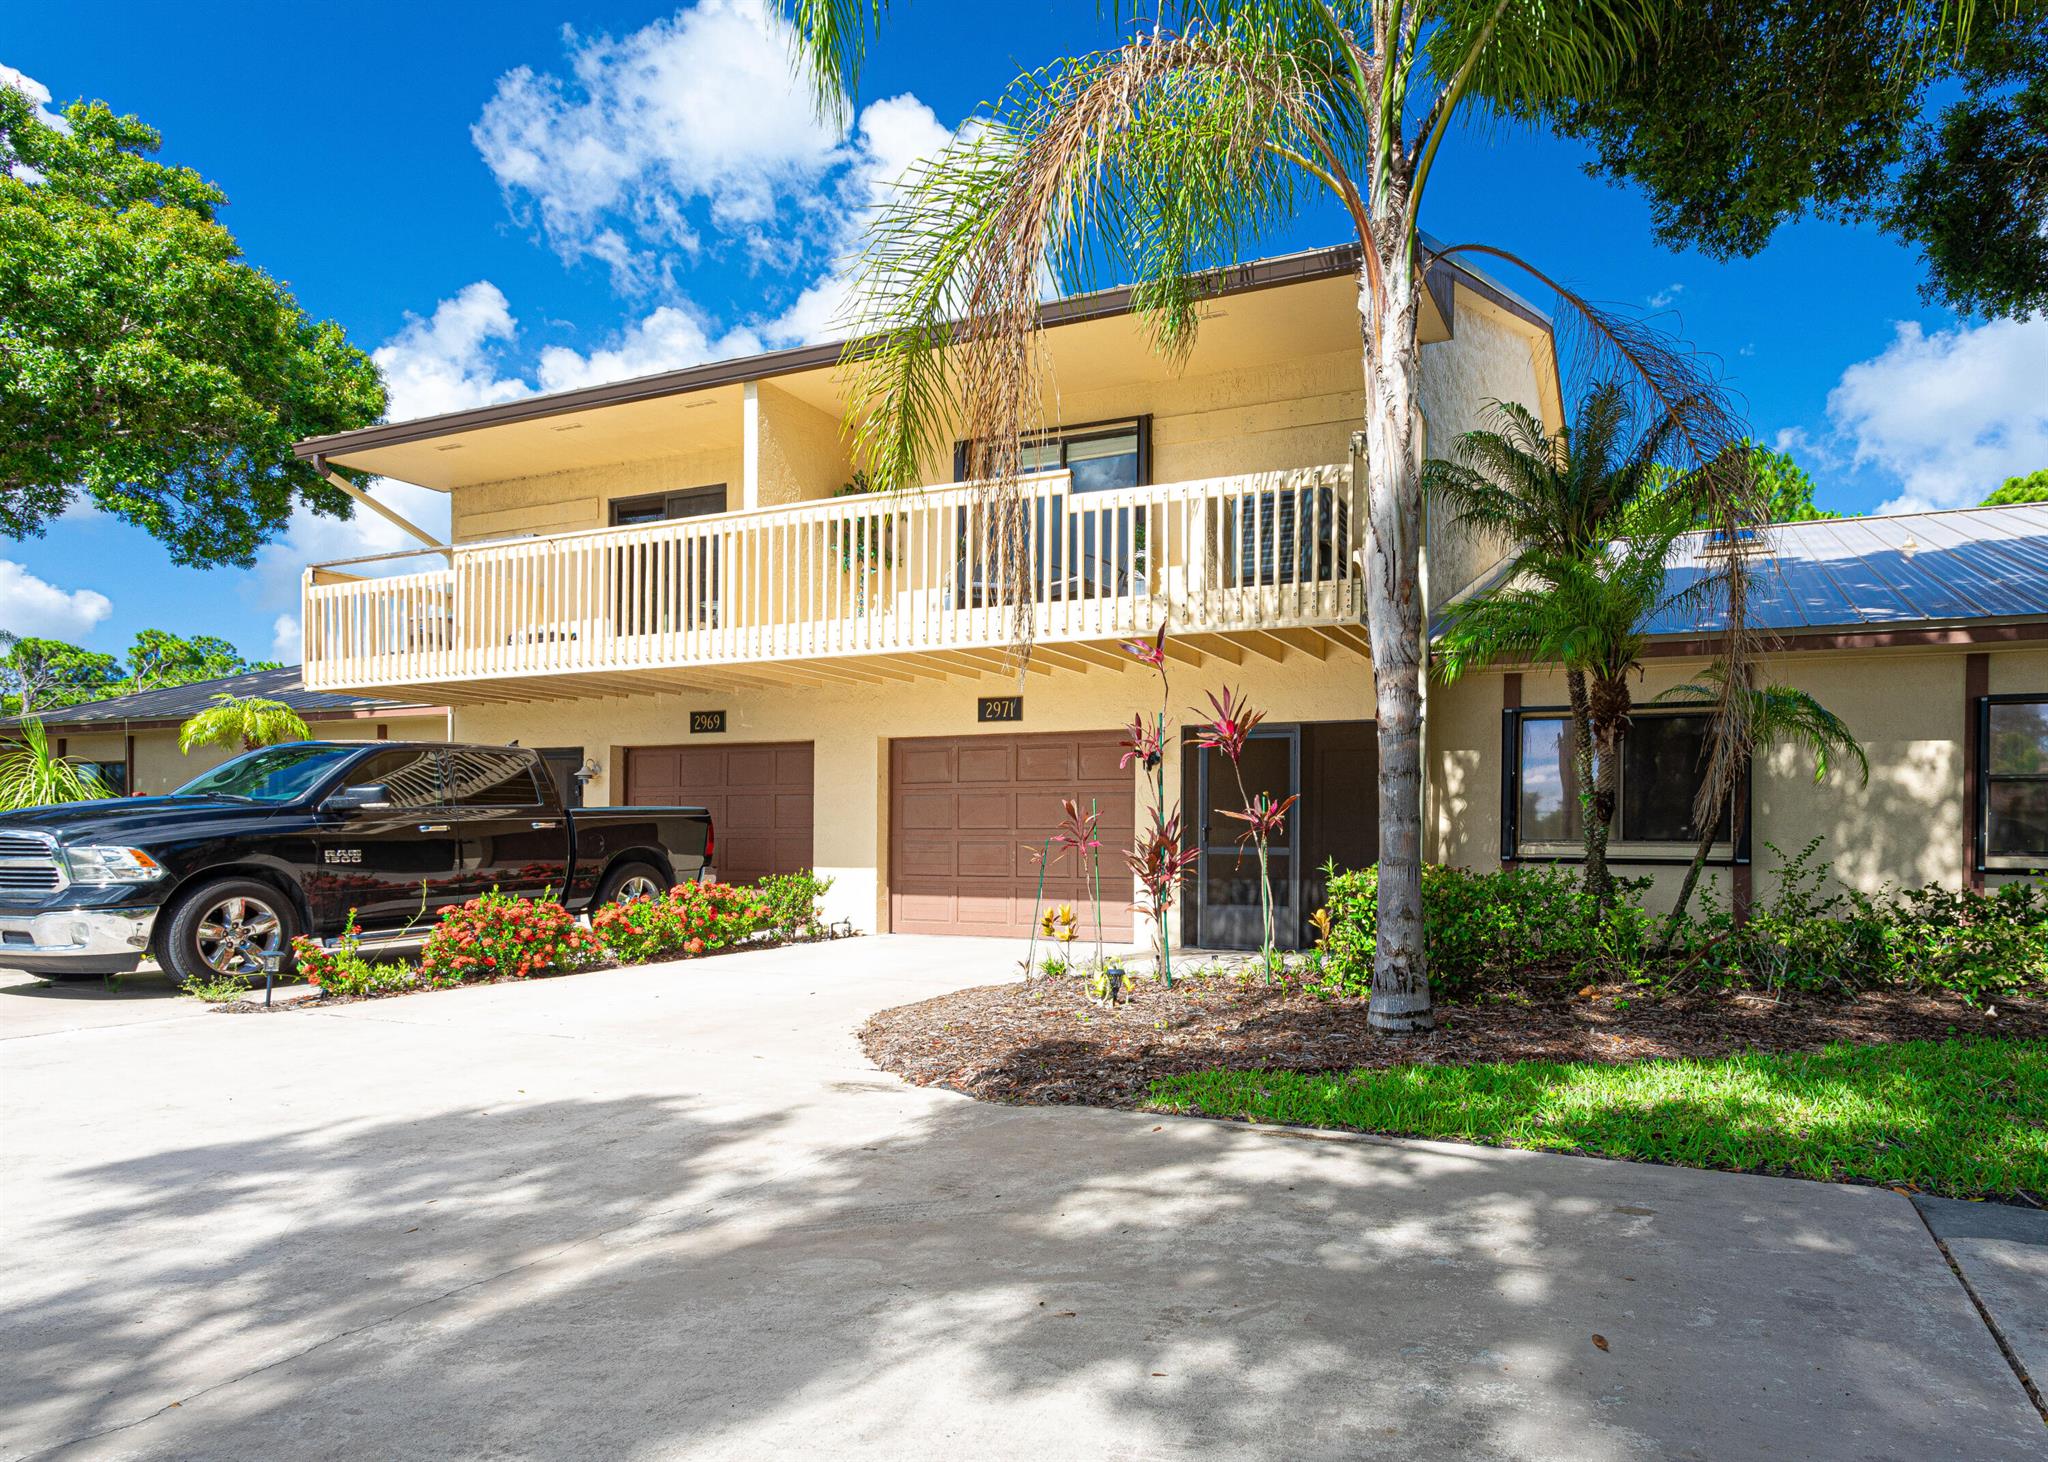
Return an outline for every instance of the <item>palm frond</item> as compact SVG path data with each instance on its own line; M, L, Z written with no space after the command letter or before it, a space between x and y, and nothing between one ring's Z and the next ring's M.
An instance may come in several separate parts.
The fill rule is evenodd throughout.
M0 750L0 810L14 810L108 797L113 794L93 771L76 761L52 751L43 722L29 718L18 723L12 734L15 739Z

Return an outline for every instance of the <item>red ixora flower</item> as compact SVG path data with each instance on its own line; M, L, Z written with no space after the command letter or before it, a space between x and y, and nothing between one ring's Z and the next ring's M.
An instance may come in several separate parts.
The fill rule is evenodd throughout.
M1226 687L1219 697L1214 691L1208 694L1212 712L1209 722L1197 732L1196 743L1200 748L1219 750L1234 763L1240 760L1248 736L1264 718L1264 713L1253 709L1248 701L1231 688Z
M1135 640L1120 641L1120 648L1141 662L1163 671L1165 667L1167 658L1164 647L1167 630L1167 624L1163 621L1153 641Z

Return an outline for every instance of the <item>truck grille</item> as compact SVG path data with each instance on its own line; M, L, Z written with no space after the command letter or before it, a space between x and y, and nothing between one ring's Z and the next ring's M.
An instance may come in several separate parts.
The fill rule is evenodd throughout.
M68 880L56 854L53 840L41 834L0 829L0 895L46 895L62 889Z

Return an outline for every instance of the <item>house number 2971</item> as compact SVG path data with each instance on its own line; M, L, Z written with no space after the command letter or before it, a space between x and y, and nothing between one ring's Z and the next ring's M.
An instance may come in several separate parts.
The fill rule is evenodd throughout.
M980 697L977 702L977 721L982 722L1021 722L1023 713L1023 696Z

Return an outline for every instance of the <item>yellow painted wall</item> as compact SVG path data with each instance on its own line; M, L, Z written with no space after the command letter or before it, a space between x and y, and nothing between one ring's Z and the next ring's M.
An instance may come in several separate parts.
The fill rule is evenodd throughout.
M768 381L757 385L758 473L758 505L766 507L829 496L850 480L853 470L839 418L800 400Z
M1779 653L1767 663L1767 678L1808 691L1849 724L1872 763L1868 787L1841 768L1816 787L1809 758L1785 745L1762 756L1753 773L1752 833L1755 898L1772 897L1776 862L1767 842L1794 856L1812 836L1824 838L1816 858L1830 863L1844 884L1867 891L1935 882L1957 887L1964 876L1964 840L1965 652L1952 648ZM1453 687L1432 686L1429 699L1432 859L1470 867L1497 868L1500 830L1502 679L1490 672ZM1989 650L1992 693L2048 693L2048 648ZM1703 662L1656 662L1632 690L1640 704L1697 673ZM1524 707L1562 705L1566 697L1561 675L1526 672L1521 695ZM1655 877L1657 901L1674 894L1682 869L1625 868ZM1724 900L1730 888L1723 869L1718 888Z
M525 745L582 745L604 765L604 775L587 786L586 799L601 806L623 797L623 747L691 741L686 718L691 709L725 709L729 729L722 744L811 740L815 746L814 864L836 882L827 902L830 918L850 918L862 930L887 929L887 767L891 738L1046 731L1116 730L1160 705L1158 680L1135 666L1131 669L1030 675L1023 687L1025 719L1016 725L980 726L975 722L976 697L1018 692L1014 675L903 686L685 694L507 706L457 707L454 734L462 740L500 741L518 737ZM1176 666L1169 705L1169 727L1197 720L1187 707L1205 705L1204 693L1233 685L1277 721L1362 720L1372 716L1369 674L1363 658L1334 653L1327 663L1296 654L1281 664L1250 655L1237 667L1212 659L1199 668ZM1168 755L1168 798L1178 798L1178 750ZM1105 879L1122 864L1105 857Z
M134 795L159 795L173 790L205 771L239 754L238 748L198 747L188 754L179 752L175 728L144 729L135 733ZM375 739L381 724L391 740L447 740L449 719L444 715L422 716L415 715L365 719L325 720L310 723L316 740ZM121 762L126 756L125 732L96 731L85 733L61 733L66 755L85 760Z

